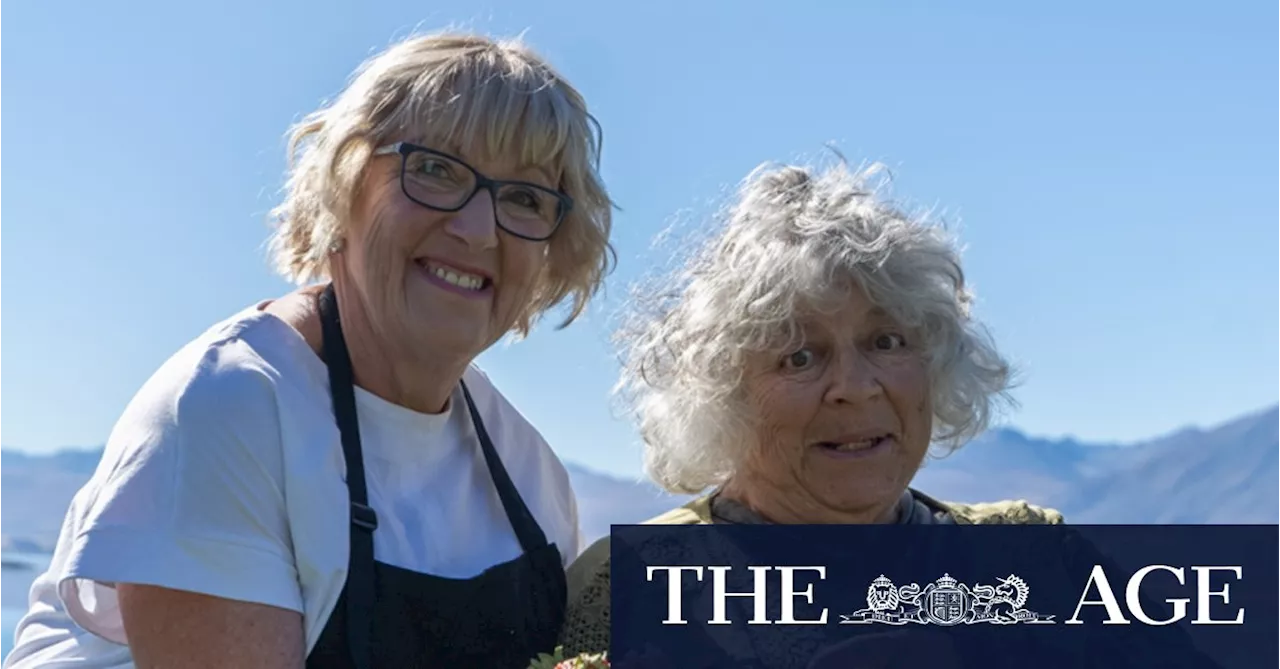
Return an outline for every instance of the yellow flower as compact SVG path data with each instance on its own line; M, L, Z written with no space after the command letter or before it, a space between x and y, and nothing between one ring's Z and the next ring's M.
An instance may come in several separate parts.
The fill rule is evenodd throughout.
M533 659L528 669L607 669L610 665L605 652L581 654L572 658L564 658L562 647L557 646L553 654L542 653L537 657Z

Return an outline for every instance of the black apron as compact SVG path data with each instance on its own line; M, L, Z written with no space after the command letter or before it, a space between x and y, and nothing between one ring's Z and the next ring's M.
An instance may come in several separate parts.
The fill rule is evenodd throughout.
M465 384L461 387L488 469L511 526L524 551L520 558L490 567L476 577L464 579L445 578L408 570L374 560L373 537L378 517L368 505L350 359L341 329L337 301L330 285L320 298L324 358L327 364L335 414L345 456L350 504L350 554L347 580L334 610L307 660L307 669L457 667L525 668L536 654L553 651L565 614L567 587L560 553L545 535L523 501L498 456Z

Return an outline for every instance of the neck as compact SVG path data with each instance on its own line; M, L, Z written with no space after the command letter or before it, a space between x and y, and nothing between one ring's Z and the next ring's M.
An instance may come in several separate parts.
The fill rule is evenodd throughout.
M835 508L822 503L801 487L793 484L784 486L764 478L754 477L749 474L739 474L727 481L721 490L720 496L743 505L769 522L776 524L890 524L897 521L899 513L899 497L865 508Z
M387 401L424 414L437 414L447 410L450 396L470 363L467 359L442 355L426 355L380 333L372 325L363 302L355 291L334 284L340 306L343 335L347 345L356 385Z

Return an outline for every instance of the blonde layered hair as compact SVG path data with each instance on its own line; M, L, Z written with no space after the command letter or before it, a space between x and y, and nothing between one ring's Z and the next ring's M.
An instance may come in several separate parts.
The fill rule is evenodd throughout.
M762 166L745 180L721 227L679 270L640 287L617 337L625 358L618 391L636 417L645 445L645 464L651 478L671 492L697 493L732 476L748 445L756 442L753 421L742 394L745 365L751 356L765 353L783 356L801 342L803 318L847 304L851 290L859 290L917 336L927 361L933 412L933 442L939 453L949 453L985 430L999 406L1010 403L1011 365L1003 359L971 312L973 295L961 267L958 251L943 231L894 207L874 188L876 168L855 172L842 163L825 170L796 165Z
M439 147L464 147L484 159L515 158L524 166L545 166L560 176L559 188L573 199L573 206L548 244L546 268L533 290L531 302L513 326L523 336L543 313L569 298L571 309L561 328L577 318L600 287L616 258L609 241L613 205L599 174L600 132L581 95L541 58L518 40L496 40L472 34L444 33L408 38L364 62L335 101L303 118L290 132L288 178L283 202L271 212L275 229L270 245L277 271L297 285L329 277L330 255L342 237L365 169L376 147L403 139Z

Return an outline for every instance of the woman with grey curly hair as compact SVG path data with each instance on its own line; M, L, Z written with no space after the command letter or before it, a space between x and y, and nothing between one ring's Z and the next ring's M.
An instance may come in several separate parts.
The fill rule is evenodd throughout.
M842 164L825 171L796 166L762 167L746 179L723 227L677 275L655 283L660 289L636 301L637 313L619 334L625 362L620 390L635 415L646 446L646 471L668 492L703 493L688 504L648 522L660 524L764 523L824 524L1061 523L1059 513L1018 502L955 504L936 500L909 486L931 447L945 454L984 431L1008 395L1012 370L971 315L971 296L954 244L942 231L893 207L872 186L877 170L853 171ZM589 548L570 570L570 611L562 641L570 652L596 651L608 646L608 539Z
M566 567L579 552L578 513L566 470L544 439L473 361L507 334L523 335L554 306L567 305L566 325L580 314L610 266L611 202L599 175L599 130L579 92L544 60L521 42L446 32L406 39L367 60L336 99L303 119L291 132L289 176L272 244L278 269L299 288L250 306L216 324L172 356L138 393L113 431L96 474L71 504L49 571L36 581L6 667L76 666L211 667L520 667L555 644L566 605Z

